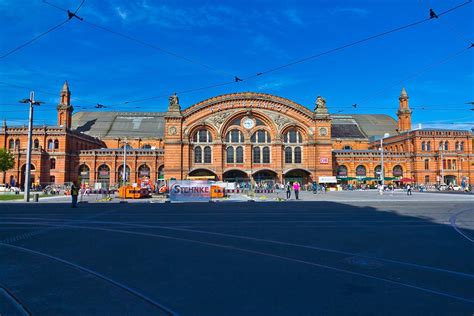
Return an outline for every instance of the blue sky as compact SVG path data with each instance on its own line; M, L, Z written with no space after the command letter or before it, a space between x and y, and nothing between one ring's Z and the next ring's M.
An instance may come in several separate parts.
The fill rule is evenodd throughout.
M127 111L166 111L167 97L126 105L122 102L192 89L232 80L234 75L244 77L424 18L430 7L440 12L463 2L459 0L279 1L218 1L86 0L79 13L85 20L129 35L211 67L211 69L169 55L100 30L77 20L73 20L38 41L11 55L0 60L0 81L37 89L37 99L47 102L37 110L36 123L55 123L55 107L60 97L45 92L58 94L64 81L69 80L74 105L89 108L98 103L106 105L108 110ZM273 94L288 98L312 109L317 95L325 97L331 113L384 113L395 116L401 87L405 86L410 96L410 105L414 107L413 122L428 127L454 127L468 129L474 126L474 113L465 102L474 101L474 48L452 58L474 40L474 2L438 19L381 38L253 79L225 86L179 95L182 107L187 107L197 102L220 94L243 91L253 91ZM65 19L65 13L36 0L0 0L0 55ZM16 101L28 96L28 89L0 85L0 117L17 124L27 122L27 108ZM50 0L59 7L74 9L81 0ZM424 70L435 62L435 67ZM350 106L358 103L357 110Z

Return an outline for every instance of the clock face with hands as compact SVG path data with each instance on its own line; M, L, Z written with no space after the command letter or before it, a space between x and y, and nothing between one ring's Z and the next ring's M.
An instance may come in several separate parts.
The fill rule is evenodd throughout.
M242 123L242 126L247 129L250 129L254 127L255 125L255 121L250 118L245 118Z

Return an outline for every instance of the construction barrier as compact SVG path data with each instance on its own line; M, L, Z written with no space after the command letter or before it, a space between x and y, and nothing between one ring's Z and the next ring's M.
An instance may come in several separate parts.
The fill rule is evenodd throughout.
M275 190L273 189L257 189L256 188L255 193L274 193Z

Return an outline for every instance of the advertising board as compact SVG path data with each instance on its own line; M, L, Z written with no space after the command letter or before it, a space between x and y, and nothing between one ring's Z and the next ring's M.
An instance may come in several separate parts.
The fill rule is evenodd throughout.
M319 183L337 183L337 178L334 176L319 176Z
M171 180L169 193L171 202L206 202L210 201L211 197L211 184L204 180Z

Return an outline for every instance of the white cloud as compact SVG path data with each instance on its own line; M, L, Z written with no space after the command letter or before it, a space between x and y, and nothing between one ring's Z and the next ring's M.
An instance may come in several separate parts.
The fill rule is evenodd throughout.
M360 16L365 16L369 14L369 10L359 7L337 7L331 10L332 15L333 14L348 14Z
M122 20L127 20L128 14L128 12L122 8L120 7L115 7L115 10L116 12Z
M300 16L296 10L292 9L287 9L289 10L285 10L284 13L290 22L297 25L303 25L303 22Z

